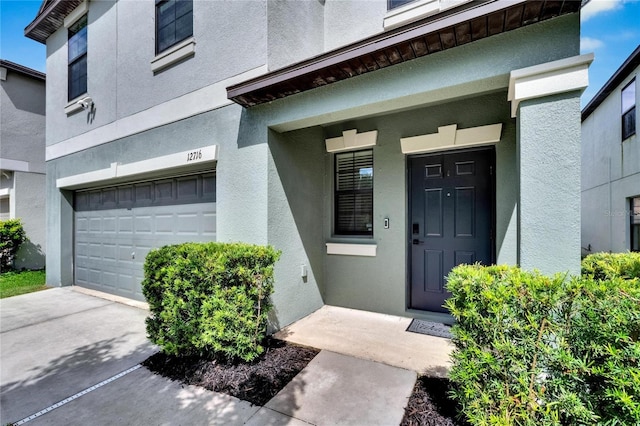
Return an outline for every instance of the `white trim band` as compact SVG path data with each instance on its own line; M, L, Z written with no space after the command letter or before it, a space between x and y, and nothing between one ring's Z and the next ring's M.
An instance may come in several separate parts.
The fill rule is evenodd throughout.
M332 255L339 255L360 256L375 257L377 249L377 244L357 244L335 243L326 243L327 254Z
M258 76L267 72L267 66L264 65L232 77L218 82L131 115L79 135L46 147L46 161L52 160L122 138L181 120L234 103L227 98L226 87Z
M511 111L512 117L516 117L520 101L543 97L578 90L584 90L588 85L588 69L594 58L594 53L589 53L516 70L511 71L509 81L508 100L512 102Z
M42 163L29 162L20 160L15 160L4 158L0 158L0 169L3 170L20 172L41 173L46 173L46 165Z
M438 129L438 133L405 138L400 138L402 154L413 154L434 151L446 150L474 146L479 146L497 143L500 141L502 127L502 123L457 130L457 124L440 127Z
M141 161L125 164L111 163L111 167L56 179L56 188L77 189L90 184L103 183L107 183L115 179L132 177L162 170L169 170L187 166L195 165L217 161L218 149L217 145L213 145L205 147L198 148Z

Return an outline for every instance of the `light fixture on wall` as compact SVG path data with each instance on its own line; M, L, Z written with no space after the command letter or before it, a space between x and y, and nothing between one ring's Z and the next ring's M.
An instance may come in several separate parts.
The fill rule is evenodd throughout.
M88 96L77 101L76 103L82 107L84 109L88 109L92 107L94 103L92 98Z

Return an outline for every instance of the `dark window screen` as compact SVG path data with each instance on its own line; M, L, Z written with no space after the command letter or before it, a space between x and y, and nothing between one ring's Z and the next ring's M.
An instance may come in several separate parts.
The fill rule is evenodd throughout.
M161 1L156 1L156 54L160 53L168 48L193 35L193 0L163 0Z
M373 235L373 151L369 150L359 151L335 154L335 235Z

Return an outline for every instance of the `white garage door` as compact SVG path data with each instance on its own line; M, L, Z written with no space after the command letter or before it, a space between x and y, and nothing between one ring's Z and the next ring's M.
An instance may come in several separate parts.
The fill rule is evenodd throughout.
M75 236L74 259L75 284L81 286L144 301L141 286L145 257L150 250L165 245L185 242L216 241L215 173L208 173L126 184L76 192L74 197L75 217Z

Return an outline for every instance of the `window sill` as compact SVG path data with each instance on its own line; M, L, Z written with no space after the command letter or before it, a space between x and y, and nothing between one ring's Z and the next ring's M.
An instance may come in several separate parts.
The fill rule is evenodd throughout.
M335 243L326 243L327 254L332 255L364 256L367 257L375 257L377 249L377 244L357 244Z
M86 93L84 94L79 96L75 98L66 105L64 109L66 115L68 116L76 113L79 111L83 110L83 109L82 105L77 101L79 101L85 97L86 97Z
M471 0L419 0L391 10L384 16L383 26L385 30L391 29L441 12L467 2Z
M195 54L195 47L196 43L194 37L190 37L177 44L157 55L151 62L151 68L154 73L158 72L182 60Z

